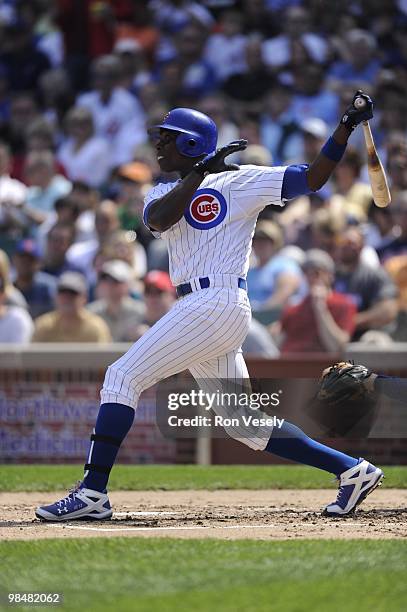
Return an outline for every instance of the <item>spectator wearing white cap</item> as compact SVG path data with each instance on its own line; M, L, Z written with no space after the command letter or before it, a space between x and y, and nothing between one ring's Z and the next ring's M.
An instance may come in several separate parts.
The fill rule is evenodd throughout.
M307 163L311 163L319 154L322 147L328 136L329 129L326 123L321 119L317 117L311 117L306 119L300 124L303 140L303 151L297 153L300 159Z
M290 149L292 157L285 159L285 163L291 164L299 163L306 163L311 164L313 160L317 157L329 134L329 128L325 121L317 117L309 117L299 124L295 123L297 130L292 138ZM291 148L293 143L295 143L295 149Z
M132 268L125 262L121 260L111 260L103 264L99 273L96 292L98 299L87 306L88 310L102 318L109 328L113 342L126 342L132 340L135 328L145 319L145 307L143 303L130 297L130 290L134 275Z
M87 287L86 280L82 274L75 272L65 272L58 281L55 303L56 309L38 318L35 323L35 329L32 342L73 342L104 343L111 342L111 335L108 327L102 318L88 311L85 307L87 299Z

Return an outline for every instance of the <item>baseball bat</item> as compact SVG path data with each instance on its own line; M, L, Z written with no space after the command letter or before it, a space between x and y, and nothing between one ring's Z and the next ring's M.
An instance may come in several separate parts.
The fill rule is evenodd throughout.
M385 172L382 164L376 149L370 126L369 121L364 121L362 124L367 152L368 158L368 172L374 201L377 206L383 208L388 206L391 201L391 195L389 189ZM366 101L362 97L357 97L354 103L355 108L359 110L366 105Z

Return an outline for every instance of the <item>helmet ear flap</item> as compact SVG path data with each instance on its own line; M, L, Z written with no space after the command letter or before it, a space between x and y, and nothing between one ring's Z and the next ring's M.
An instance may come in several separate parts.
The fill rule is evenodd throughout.
M176 141L176 145L178 152L185 156L192 157L197 157L205 153L205 140L201 135L197 134L180 133L177 137Z

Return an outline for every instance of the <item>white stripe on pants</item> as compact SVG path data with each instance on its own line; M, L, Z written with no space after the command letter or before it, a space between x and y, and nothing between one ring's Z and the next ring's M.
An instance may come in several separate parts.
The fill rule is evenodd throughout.
M250 307L246 292L242 289L210 288L192 293L176 302L170 311L151 328L120 358L107 369L101 394L101 403L121 403L136 409L141 392L161 380L188 368L200 384L208 386L207 378L211 378L210 385L213 386L213 379L223 378L240 380L248 378L248 372L240 348L247 334L251 316ZM249 430L246 438L243 431L229 430L228 434L255 449L264 449L271 434L271 428L267 428L258 440Z

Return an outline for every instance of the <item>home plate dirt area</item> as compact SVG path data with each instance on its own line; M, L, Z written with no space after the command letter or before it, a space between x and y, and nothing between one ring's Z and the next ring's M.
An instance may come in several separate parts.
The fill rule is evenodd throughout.
M45 523L33 517L35 506L50 503L64 496L65 492L48 493L26 492L0 493L0 539L7 540L82 537L161 537L192 538L251 539L273 540L310 538L335 539L361 538L368 539L386 539L407 537L407 490L382 488L372 493L353 516L345 518L325 518L320 515L320 510L336 496L336 490L272 490L252 491L248 490L186 491L115 491L110 496L114 511L113 519L106 521L76 521L60 523Z

